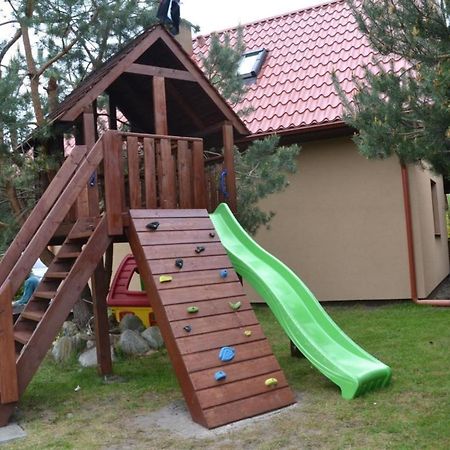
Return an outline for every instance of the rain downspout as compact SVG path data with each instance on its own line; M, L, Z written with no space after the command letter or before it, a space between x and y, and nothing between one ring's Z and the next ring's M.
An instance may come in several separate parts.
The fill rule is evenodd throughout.
M413 227L411 207L408 170L405 164L401 163L402 183L404 202L405 217L407 238L408 254L409 272L410 280L411 298L414 304L449 307L450 305L450 300L419 300L417 290L417 282L415 258L415 253L413 233Z

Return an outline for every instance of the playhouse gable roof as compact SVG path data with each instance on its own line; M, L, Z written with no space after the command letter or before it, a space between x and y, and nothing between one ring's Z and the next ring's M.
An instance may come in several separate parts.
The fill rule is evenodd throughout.
M150 117L153 113L151 82L148 77L155 76L164 77L166 82L168 118L172 134L181 134L196 132L201 133L201 129L210 127L220 122L229 120L240 135L248 134L247 128L237 115L209 82L202 72L180 45L160 24L147 30L137 37L90 75L59 104L49 117L52 122L73 122L100 95L105 92L112 96L116 105L134 124L138 131L154 132L146 126L153 122Z
M262 49L267 50L267 55L256 80L248 85L248 91L239 108L251 108L252 112L243 120L253 134L311 131L315 129L337 127L344 127L342 116L343 111L342 104L332 82L331 73L335 72L346 94L350 96L355 88L351 77L364 78L364 66L374 67L373 58L383 61L392 61L392 58L383 58L371 48L368 41L361 33L349 7L344 0L339 0L247 24L242 26L247 52ZM201 64L201 55L207 54L211 35L197 37L194 42L194 59ZM219 32L219 36L229 33L232 43L236 37L236 28ZM393 64L398 67L404 64L398 58Z

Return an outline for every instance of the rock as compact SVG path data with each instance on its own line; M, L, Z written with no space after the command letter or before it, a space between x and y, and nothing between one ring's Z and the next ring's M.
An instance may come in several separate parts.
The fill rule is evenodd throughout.
M96 348L94 347L88 350L87 350L80 355L78 359L79 362L82 367L95 367L97 364L97 357ZM113 349L113 347L111 347L111 355L112 361L115 361L115 357Z
M155 326L153 326L144 330L141 334L141 335L147 342L152 349L157 350L163 347L164 343L159 327Z
M63 323L62 330L62 334L65 336L75 336L79 332L78 328L75 323L74 323L70 321L67 321Z
M144 330L145 328L144 324L143 323L140 319L140 318L132 314L126 314L122 319L119 325L121 332L125 330L132 330L140 332Z
M125 354L136 355L143 354L149 351L150 347L146 340L136 331L132 330L125 330L120 337L119 346Z
M52 350L52 354L56 362L60 363L68 361L76 351L73 338L69 336L61 336L55 343Z

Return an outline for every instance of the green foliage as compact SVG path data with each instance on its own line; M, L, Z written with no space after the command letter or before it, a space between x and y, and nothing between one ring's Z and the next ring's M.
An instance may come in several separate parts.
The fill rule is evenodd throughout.
M359 131L355 140L362 154L369 158L387 158L395 153L402 163L418 163L426 160L438 174L450 175L450 53L449 0L363 0L360 7L352 0L348 0L362 32L366 34L372 46L383 55L394 59L391 66L382 65L380 61L375 61L375 70L366 67L364 80L353 79L357 89L352 99L348 99L339 87L339 79L334 75L335 83L344 102L347 122Z
M208 55L201 58L204 72L211 83L217 88L224 98L228 100L233 106L242 101L246 91L245 85L242 79L238 74L238 67L243 54L245 53L245 45L243 39L243 33L241 28L238 28L234 44L229 35L224 33L223 44L217 34L212 34Z
M266 212L260 209L257 202L273 193L283 191L288 185L286 173L294 173L296 169L296 159L300 151L299 146L295 145L287 147L279 146L279 137L271 136L264 139L253 142L247 150L243 152L235 151L235 161L237 185L238 205L237 217L242 226L253 235L261 225L267 226L274 214L272 211Z
M286 174L296 172L296 158L300 150L299 146L295 145L288 147L278 147L279 138L274 135L265 139L253 142L244 152L235 151L235 161L237 188L237 198L238 206L237 217L242 226L253 235L261 225L267 226L274 215L273 211L267 212L263 211L258 205L259 200L265 198L270 194L284 190L288 185ZM240 61L245 50L244 39L242 29L238 28L234 42L228 34L224 35L222 43L218 35L212 34L208 55L202 58L203 68L209 80L230 103L238 110L238 114L244 117L250 113L249 109L239 110L239 104L244 98L246 91L246 86L241 76L237 73Z

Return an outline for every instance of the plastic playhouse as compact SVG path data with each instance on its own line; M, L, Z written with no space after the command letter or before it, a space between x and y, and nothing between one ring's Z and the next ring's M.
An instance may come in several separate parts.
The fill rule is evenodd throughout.
M117 270L112 283L107 299L107 303L118 322L127 314L133 314L140 318L146 327L151 326L156 324L155 316L147 296L141 279L140 279L137 264L132 254L130 254L124 257ZM140 285L140 290L138 290L136 284ZM136 277L139 277L139 282L137 283Z

